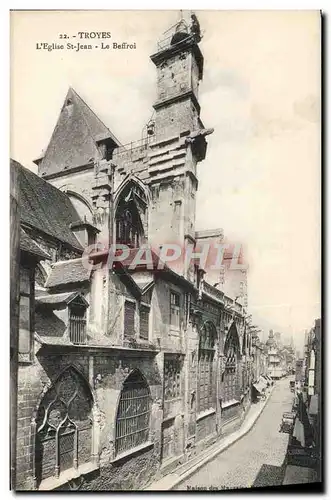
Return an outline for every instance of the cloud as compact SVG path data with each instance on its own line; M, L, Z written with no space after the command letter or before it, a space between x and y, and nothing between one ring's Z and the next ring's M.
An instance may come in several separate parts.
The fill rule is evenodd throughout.
M209 92L216 89L220 90L222 87L235 93L239 98L246 99L249 95L250 90L248 82L245 81L240 75L240 74L232 69L219 69L211 68L209 71L207 68L204 78L204 86L203 88L205 92Z
M317 96L311 95L307 95L304 99L297 101L293 102L293 110L296 115L303 119L308 121L312 123L320 123L320 102Z

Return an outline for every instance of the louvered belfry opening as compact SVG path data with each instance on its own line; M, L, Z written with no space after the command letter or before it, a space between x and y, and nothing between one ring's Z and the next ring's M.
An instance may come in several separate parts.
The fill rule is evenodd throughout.
M124 452L134 448L148 441L149 435L149 427L151 408L151 398L149 388L141 373L138 370L134 370L125 381L122 390L118 407L116 422L115 451L116 456Z
M70 304L69 311L69 333L70 341L75 344L86 344L87 340L86 323L86 307L82 304L74 302Z

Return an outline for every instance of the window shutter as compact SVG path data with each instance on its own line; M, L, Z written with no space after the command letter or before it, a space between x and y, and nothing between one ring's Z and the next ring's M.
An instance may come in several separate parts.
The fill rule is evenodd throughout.
M140 336L143 340L144 339L148 340L149 335L149 307L141 305L140 310Z
M134 325L135 323L135 303L128 301L125 302L124 323L124 336L129 337L133 337L135 333Z

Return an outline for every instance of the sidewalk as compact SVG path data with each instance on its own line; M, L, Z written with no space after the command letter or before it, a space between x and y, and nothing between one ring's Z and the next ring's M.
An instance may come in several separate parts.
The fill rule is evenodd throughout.
M189 477L199 469L248 433L252 428L258 419L266 405L276 385L273 385L265 400L251 406L244 421L238 430L206 449L206 450L179 467L175 471L152 483L147 488L146 486L145 491L161 491L172 490L179 484Z

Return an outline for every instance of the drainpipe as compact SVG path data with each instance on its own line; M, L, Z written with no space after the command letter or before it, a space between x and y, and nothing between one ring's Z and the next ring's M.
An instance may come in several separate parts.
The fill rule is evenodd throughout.
M110 251L111 246L114 242L114 178L115 164L110 162L110 169L108 175L109 181L111 188L109 200L108 228L108 251ZM111 323L111 319L110 315L111 305L110 289L111 285L110 281L110 276L112 272L112 269L108 269L108 265L109 259L107 259L107 267L106 271L107 275L107 324L106 330L109 335L109 326ZM113 291L112 296L113 298Z

